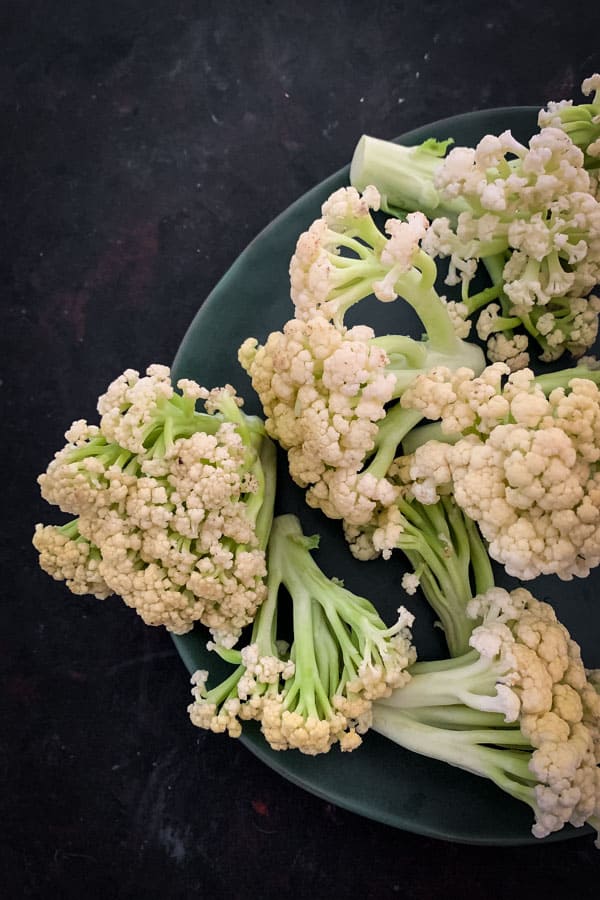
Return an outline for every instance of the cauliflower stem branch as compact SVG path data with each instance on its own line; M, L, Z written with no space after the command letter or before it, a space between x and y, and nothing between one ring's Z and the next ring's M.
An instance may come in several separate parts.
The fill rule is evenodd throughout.
M467 207L463 200L443 200L434 185L434 177L443 156L452 139L441 142L430 140L419 146L411 147L363 135L356 146L351 163L350 183L362 192L369 184L375 184L381 195L381 208L389 214L401 218L409 211L420 211L430 218L437 216L447 216L454 221Z
M223 682L207 691L205 684L209 673L202 671L193 676L195 702L188 709L195 725L219 732L227 730L234 737L241 733L240 719L257 719L267 741L274 750L294 748L311 755L328 751L337 741L343 750L352 750L361 743L360 734L369 728L371 701L389 694L408 679L407 668L416 658L409 631L414 617L401 608L396 624L387 627L370 601L353 594L334 579L327 578L310 555L319 539L303 535L298 519L291 514L274 518L268 550L267 596L254 619L250 644L238 651L210 645L227 662L237 667ZM286 588L291 603L292 619L291 646L278 639L279 604L286 602L280 588Z
M518 728L473 728L470 724L464 729L449 729L425 723L403 710L385 706L378 703L373 715L373 729L407 749L445 762L490 780L514 798L526 803L536 812L537 806L534 790L537 783L529 768L531 747Z
M416 501L399 500L397 505L402 518L402 530L396 541L397 548L402 551L413 567L419 578L419 583L427 601L438 617L444 632L451 656L459 656L468 649L474 621L467 616L467 605L475 594L486 591L493 583L493 573L486 549L475 525L464 515L450 497L443 497L436 504L424 505Z

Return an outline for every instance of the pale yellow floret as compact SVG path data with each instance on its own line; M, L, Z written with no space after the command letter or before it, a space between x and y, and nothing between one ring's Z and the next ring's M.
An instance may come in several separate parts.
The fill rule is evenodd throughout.
M287 450L290 474L300 487L309 487L306 500L333 518L344 518L352 506L363 522L384 494L393 495L393 489L386 483L358 475L374 445L379 422L386 414L385 404L392 398L396 377L386 372L387 356L381 349L368 343L373 336L372 330L365 326L339 330L322 316L316 315L308 321L290 320L281 332L272 332L262 348L252 338L243 344L239 354L240 361L250 374L264 411L267 432Z
M586 378L573 378L567 390L557 388L546 398L528 369L511 374L503 389L500 382L507 369L499 364L488 368L479 379L439 369L417 379L404 395L401 402L442 420L442 429L451 433L471 432L450 446L428 441L405 463L400 477L421 502L435 503L440 493L451 487L457 504L478 524L493 558L502 563L510 575L528 580L542 574L554 574L565 580L586 576L600 561L600 478L596 468L600 455L600 392L595 384Z
M168 366L150 366L144 377L129 369L113 382L99 400L100 428L79 420L66 432L67 445L57 453L39 480L43 498L77 517L79 533L84 540L62 543L63 574L70 587L80 593L85 580L67 570L66 554L82 556L91 541L99 550L90 556L88 568L97 568L95 593L118 593L148 624L161 625L178 634L186 633L199 621L211 629L220 642L230 646L253 618L265 595L265 551L259 548L253 519L248 513L247 497L260 489L257 477L250 469L257 452L245 442L236 423L219 418L213 434L201 430L203 420L193 412L199 398L216 414L225 402L242 403L231 386L209 390L186 378L179 381L180 398L169 407L174 395ZM178 417L182 419L185 437L176 437ZM47 545L42 564L51 567ZM159 450L154 453L154 443L158 438Z
M528 767L537 784L533 787L536 819L531 833L540 839L568 824L579 827L597 813L600 806L600 781L597 776L599 696L589 681L581 659L580 650L549 604L537 600L525 589L520 588L509 593L502 588L495 588L475 598L469 605L469 614L484 620L473 632L471 644L486 656L504 658L508 664L504 680L508 691L519 701L514 718L533 749Z
M146 377L140 377L138 372L132 369L128 369L112 383L98 401L97 408L100 415L100 429L105 438L134 453L142 453L148 426L155 416L157 405L173 397L173 389L170 378L170 370L167 366L153 365L147 368Z
M472 208L459 214L455 228L446 217L433 220L421 245L429 254L449 258L447 284L469 283L475 275L478 261L505 249L510 252L502 273L502 287L511 304L508 314L524 318L548 306L538 323L544 362L558 359L566 350L580 357L594 342L598 328L598 309L586 297L600 280L600 203L595 195L596 187L584 164L584 155L562 128L552 124L554 112L541 132L532 137L527 148L506 132L498 136L486 135L474 149L454 147L440 165L435 176L436 187L446 199L463 198ZM500 307L493 303L480 314L477 327L480 338L488 341L488 356L493 361L506 361L513 371L528 364L527 335L493 334ZM548 305L557 300L561 309L567 297L571 315L566 328L561 328L562 314ZM505 154L513 158L509 166Z
M90 594L102 600L114 593L101 575L99 554L85 538L74 540L65 535L57 526L44 526L37 523L33 540L33 544L40 555L39 562L42 569L56 580L64 580L72 593L79 595Z

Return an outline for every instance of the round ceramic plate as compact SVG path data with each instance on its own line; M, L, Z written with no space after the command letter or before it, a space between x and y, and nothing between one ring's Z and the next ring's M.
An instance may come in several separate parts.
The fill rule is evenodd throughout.
M528 808L506 796L491 783L455 768L406 752L373 732L366 735L362 747L345 755L335 748L327 754L312 758L295 751L275 753L265 743L254 723L245 726L241 741L264 762L292 782L333 803L369 818L420 834L470 843L500 845L534 843L531 833L532 816ZM184 338L173 365L174 377L190 377L209 387L231 383L246 400L245 410L260 414L260 406L247 377L237 362L237 349L249 335L263 342L271 330L279 330L294 313L289 294L288 265L298 237L320 214L320 206L333 190L348 184L348 166L306 193L268 226L237 259L202 306ZM305 505L301 491L290 482L284 458L280 458L277 512L296 512L306 533L320 533L321 541L316 559L328 575L340 577L355 592L370 598L389 622L400 603L410 607L416 616L414 635L421 659L444 654L444 646L428 606L419 597L408 598L400 589L400 577L405 570L401 556L388 561L358 562L349 554L339 526ZM600 618L596 608L600 574L582 581L562 582L544 578L529 586L540 599L551 600L562 620L581 644L588 667L600 667ZM485 134L511 129L516 137L525 142L536 129L536 108L526 107L480 111L442 120L407 133L398 140L414 146L429 137L453 138L457 144L473 145ZM418 337L410 310L401 303L377 304L361 303L361 318L381 333L410 333ZM206 650L207 633L201 628L173 640L188 670L209 669L216 679L224 671L218 658ZM583 830L567 828L545 840L563 839L583 834ZM500 573L498 581L510 587L516 585Z

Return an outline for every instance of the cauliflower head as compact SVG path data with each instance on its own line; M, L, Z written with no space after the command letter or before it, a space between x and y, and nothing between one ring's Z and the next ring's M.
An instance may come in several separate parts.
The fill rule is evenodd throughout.
M567 384L545 393L529 369L511 374L503 387L501 381L509 368L496 363L476 379L467 372L434 371L419 379L403 396L402 403L420 409L428 418L441 418L441 430L455 442L426 441L403 464L404 477L415 497L424 503L436 502L438 495L451 488L457 504L476 522L489 545L490 556L503 564L509 574L527 581L542 574L554 574L565 580L585 576L600 563L600 390L589 377L570 377Z

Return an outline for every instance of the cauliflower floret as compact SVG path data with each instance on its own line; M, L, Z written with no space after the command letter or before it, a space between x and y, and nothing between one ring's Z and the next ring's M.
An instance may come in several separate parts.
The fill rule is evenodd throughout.
M593 732L583 722L584 699L590 688L577 646L549 604L539 601L523 588L509 593L498 588L474 599L470 614L484 617L479 630L485 630L490 624L503 623L509 626L512 637L506 650L516 669L509 677L511 689L520 700L519 728L534 749L528 767L534 781L532 801L537 820L532 830L535 837L544 837L569 822L578 828L597 812L599 795Z
M597 331L598 310L586 302L586 296L600 280L600 204L582 152L560 127L548 125L532 137L527 148L509 134L485 136L475 149L453 148L436 171L435 182L444 200L462 199L469 208L459 214L454 228L446 217L433 220L421 244L428 253L450 259L446 283L453 285L462 283L462 300L467 316L486 305L485 291L468 297L468 289L481 259L507 258L500 276L496 274L490 299L497 298L500 288L511 304L500 323L498 303L479 314L478 335L487 341L490 360L508 362L512 370L528 365L526 334L513 334L513 329L524 323L527 331L540 345L544 362L558 359L566 349L580 356L593 344ZM577 312L570 307L581 304Z
M245 416L231 386L209 391L189 379L180 379L177 393L171 385L169 368L151 365L145 377L130 369L113 382L97 403L101 418L99 428L78 420L66 434L68 443L55 457L39 480L44 498L78 517L75 533L38 528L34 541L41 554L40 563L79 593L88 584L97 595L118 594L150 625L163 625L178 635L189 631L197 620L209 627L220 644L232 646L265 597L265 547L270 515L263 517L259 533L258 516L266 497L271 505L273 493L265 491L265 467L274 478L274 451L259 420ZM196 400L203 399L208 413L196 411ZM72 570L77 557L80 561L77 573ZM50 542L53 546L54 562L50 560Z
M539 601L522 587L510 592L494 586L467 603L467 616L478 622L471 632L470 651L445 663L440 660L413 665L410 681L398 692L374 705L372 727L401 745L487 777L512 796L530 805L535 817L532 833L541 839L569 823L577 828L587 822L598 826L600 783L597 765L598 733L596 692L581 662L580 650L549 604Z
M471 323L468 317L469 313L468 308L465 303L447 300L447 298L441 297L442 301L444 302L455 329L457 336L462 339L468 339L471 329Z
M78 595L90 594L103 600L114 592L107 584L102 576L100 569L101 558L99 548L79 534L77 519L73 521L64 527L36 525L33 544L39 554L39 562L42 569L56 580L65 581L71 592Z
M501 378L511 370L504 362L489 366L476 378L472 370L464 367L452 371L443 366L435 367L428 372L417 376L402 395L401 404L405 409L417 409L428 419L441 419L444 433L457 434L468 430L476 424L481 432L485 432L508 414L509 409L507 400L502 394Z
M542 574L555 574L566 580L587 575L600 561L600 475L596 468L600 457L600 390L589 378L570 378L567 389L559 387L546 396L528 368L511 374L503 388L500 382L508 367L490 366L479 378L470 378L440 369L418 379L402 398L403 406L414 407L433 417L441 416L443 432L467 434L450 446L428 441L404 463L403 482L421 502L435 503L444 485L451 485L457 504L479 525L492 557L502 563L510 574L527 580Z
M378 257L387 240L371 219L371 209L378 210L380 199L377 190L370 185L361 196L353 187L341 188L332 194L322 206L322 217L314 221L308 230L300 235L289 268L292 300L295 306L296 318L307 321L317 314L335 322L339 325L347 308L372 292L372 282L378 275L385 276L387 268ZM369 276L361 275L361 261L369 270ZM347 255L340 255L340 248L344 248Z
M281 332L271 332L264 346L258 347L253 339L246 341L240 349L240 361L250 374L265 413L267 432L287 450L291 477L302 487L310 486L307 498L309 503L322 509L333 518L345 517L347 511L363 519L371 514L374 502L395 493L385 480L358 474L374 447L379 423L386 415L386 405L393 397L396 377L385 370L389 361L385 351L370 342L374 335L370 328L359 326L341 331L321 316L314 316L310 321L290 320Z
M487 347L487 353L488 357L492 363L503 362L509 367L510 371L515 372L528 366L530 359L528 348L529 343L527 335L521 334L516 334L511 337L507 337L504 333L493 334L488 340Z
M310 554L316 540L304 536L296 516L286 515L274 519L269 546L268 598L258 611L253 625L251 643L239 651L230 651L225 657L238 667L220 684L208 691L205 672L197 676L190 716L199 727L236 733L241 719L256 718L267 741L274 750L296 749L308 755L326 753L336 742L344 752L355 749L370 726L371 704L410 681L409 668L417 659L410 632L415 617L401 606L396 623L387 627L370 601L352 593L336 579L326 577ZM292 599L294 625L292 646L277 640L278 620L278 591L284 585Z
M593 94L588 102L576 106L572 100L550 101L545 109L540 110L538 117L538 123L540 127L564 128L577 145L586 155L592 163L600 154L600 74L595 73L582 81L581 92L586 98Z

